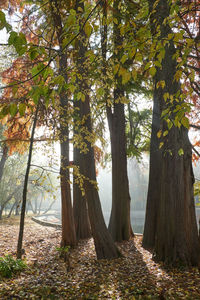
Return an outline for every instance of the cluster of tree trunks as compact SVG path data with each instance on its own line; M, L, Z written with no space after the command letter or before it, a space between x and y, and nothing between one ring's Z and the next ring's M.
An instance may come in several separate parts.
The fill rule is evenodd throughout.
M193 191L194 177L192 167L192 150L190 142L188 138L188 130L183 126L177 127L174 125L169 131L166 121L161 116L162 111L171 105L170 100L164 101L164 94L167 93L175 97L180 90L180 86L179 82L175 80L175 74L177 70L177 65L176 61L173 57L176 51L173 41L165 44L165 56L162 62L162 68L158 70L155 78L154 101L154 107L152 125L151 147L150 158L150 170L149 185L143 245L146 248L153 248L155 258L170 264L199 265L200 255L200 245L195 214L194 198ZM151 23L152 39L159 28L160 32L160 40L164 40L172 31L169 25L164 20L170 15L170 6L168 0L161 0L157 2L153 0L149 0L149 5L151 16ZM158 139L157 134L159 128L163 132L168 130L167 136L162 139ZM158 88L157 84L161 79L166 83L164 88ZM163 142L163 147L159 148L159 142ZM172 122L175 117L175 113L171 116ZM173 105L175 110L175 99Z
M188 130L182 125L169 128L167 120L161 117L163 111L169 108L171 121L172 124L176 116L175 111L177 100L182 105L183 99L176 100L181 94L181 86L179 81L175 79L177 68L177 62L174 55L177 50L173 40L168 40L168 35L173 33L168 21L170 14L170 0L148 0L149 6L152 41L155 37L165 51L165 55L161 62L162 67L157 69L154 81L154 100L150 153L150 162L149 185L143 242L143 246L148 249L154 249L154 258L170 264L199 265L200 260L200 244L196 222L193 190L194 178L192 166L192 148L188 136ZM118 73L114 74L114 85L109 89L113 91L113 103L110 107L107 103L107 115L110 133L112 161L112 207L109 226L107 230L103 215L96 182L96 174L93 143L91 141L93 132L90 105L90 85L87 76L88 61L87 56L87 46L88 38L84 29L84 0L75 0L73 5L75 10L80 32L74 47L74 62L77 74L77 80L76 85L85 99L74 99L74 106L76 114L74 118L74 135L80 135L85 146L83 150L81 145L74 144L74 163L79 169L81 175L84 179L83 192L74 179L73 190L73 208L70 189L69 156L69 103L68 94L64 87L60 90L59 120L61 159L60 175L62 210L62 246L75 246L80 238L93 237L98 260L116 258L121 255L114 242L128 240L132 233L130 218L130 200L127 170L126 140L125 131L126 126L123 100L125 89ZM59 47L58 64L58 72L68 84L68 73L67 69L68 61L67 52L63 44L65 35L62 17L63 9L61 0L50 0L51 16L53 21ZM123 53L123 39L118 26L123 23L120 7L121 1L115 0L113 4L113 58L115 64L120 64ZM24 185L19 237L18 242L17 257L21 259L27 188L32 151L33 141L39 107L38 103L33 124L29 154ZM107 23L103 21L102 49L103 73L106 79ZM0 180L1 180L8 150L5 145L0 164ZM106 20L106 0L102 5L104 11L103 16ZM167 133L160 138L156 135L159 130ZM165 99L167 93L173 100ZM159 86L160 81L164 82L164 87ZM75 124L78 117L79 123ZM2 206L0 212L1 219Z

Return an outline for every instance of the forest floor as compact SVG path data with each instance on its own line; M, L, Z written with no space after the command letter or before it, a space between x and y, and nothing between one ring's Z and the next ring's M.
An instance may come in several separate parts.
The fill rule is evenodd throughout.
M117 244L124 256L118 259L109 261L105 260L97 261L95 254L94 245L92 239L88 240L82 240L76 248L70 251L70 271L67 265L60 256L58 251L61 235L61 231L54 228L44 227L35 223L28 217L25 224L24 243L24 248L25 252L24 257L28 266L26 270L16 275L11 279L6 279L0 278L0 299L72 299L76 300L83 299L178 299L200 299L200 275L197 268L185 269L165 269L161 264L155 263L152 259L152 255L141 247L141 236L137 236L127 242ZM0 256L7 254L16 255L16 249L19 225L19 220L15 218L0 221Z

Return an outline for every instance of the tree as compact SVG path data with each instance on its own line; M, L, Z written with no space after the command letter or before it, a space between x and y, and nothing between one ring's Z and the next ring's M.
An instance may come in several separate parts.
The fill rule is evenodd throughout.
M22 247L23 239L24 227L25 213L26 209L27 195L28 181L31 164L32 154L33 147L33 143L35 131L37 120L38 113L39 109L39 104L41 103L38 103L36 108L35 117L33 122L33 126L32 128L30 144L28 158L27 165L24 182L23 191L22 202L20 219L20 223L18 239L17 248L17 258L20 259L21 259L22 255Z
M92 128L90 106L90 90L87 81L86 73L87 65L87 58L86 54L87 50L87 39L85 31L83 29L83 17L81 13L85 11L84 2L77 0L76 3L76 10L78 13L80 30L80 37L77 42L77 68L78 74L77 85L79 88L79 92L85 97L76 100L79 110L79 118L81 121L81 128L80 130L82 137L84 148L80 152L80 157L83 163L80 167L80 171L84 178L84 187L87 200L90 221L92 233L94 240L97 257L99 259L110 259L119 257L120 255L119 251L115 245L106 227L102 212L99 196L96 184L96 175L94 155Z
M175 58L176 50L174 39L169 38L173 32L167 20L174 7L165 0L155 1L149 0L150 17L152 37L156 39L156 37L163 54L161 61L162 66L155 78L154 101L159 104L159 110L157 110L161 116L155 124L160 126L160 131L157 132L157 137L161 137L159 146L161 159L159 160L160 166L160 177L157 183L158 193L156 197L157 203L152 203L151 210L155 211L152 221L155 222L155 236L150 241L151 247L154 243L155 258L171 264L199 265L199 243L194 204L193 187L194 179L192 167L192 154L191 145L188 136L187 122L185 115L185 105L184 98L181 93L181 89L179 80L177 62ZM182 115L178 114L180 107L184 110ZM150 211L150 204L147 204L147 215ZM149 196L148 200L153 198ZM157 56L158 61L160 56Z
M83 161L82 162L83 156L82 157L80 151L81 150L76 147L74 147L74 160L73 162L76 169L76 172L74 169L73 178L73 210L75 223L76 235L77 239L83 239L91 237L91 231L89 218L88 211L87 201L87 197L83 192L81 189L80 184L80 170L83 170L83 165L82 167ZM74 132L76 134L77 134L75 130ZM78 175L77 173L78 170Z
M60 114L60 136L61 158L60 174L61 178L61 185L62 221L62 239L61 244L63 247L68 246L76 246L76 238L74 220L71 198L70 182L69 171L69 124L68 126L69 118L68 107L69 105L67 92L65 90L63 86L59 94L60 102L60 108L59 106ZM62 23L61 12L61 1L57 0L50 0L52 15L57 36L57 38L60 50L59 61L59 74L64 78L64 82L67 84L68 80L67 69L67 52L64 50L63 45L64 37L65 37Z
M110 134L111 146L112 168L112 206L109 224L109 230L114 240L117 241L128 240L130 237L132 232L130 220L130 199L128 178L127 171L126 139L125 130L125 122L124 101L125 93L121 78L119 73L115 72L114 79L113 104L109 104L107 99L106 100L106 106L108 122ZM114 45L113 54L114 66L119 66L123 53L122 47L123 39L119 29L122 23L120 8L120 1L114 1L113 8L113 20L117 20L113 24L113 35ZM104 83L105 89L107 85L106 81L107 75L107 61L106 63L108 31L107 26L107 1L105 1L104 6L102 38L102 46L103 68ZM108 91L105 92L105 97L108 98Z

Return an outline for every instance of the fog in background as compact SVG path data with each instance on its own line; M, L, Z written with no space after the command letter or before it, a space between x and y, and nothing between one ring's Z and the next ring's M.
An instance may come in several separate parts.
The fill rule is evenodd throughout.
M134 233L143 233L145 214L148 187L149 165L149 154L143 154L142 158L139 163L136 158L128 158L128 168L129 186L131 201L131 221ZM108 163L106 168L98 167L98 174L97 178L101 203L104 216L106 224L108 225L110 216L112 201L112 190L111 167L111 163ZM52 206L50 211L60 215L61 205L59 181L59 174L54 176L56 178L54 182L55 187L53 191L55 201ZM46 198L42 205L42 211L48 208L53 199L52 192L46 194L45 198ZM197 163L194 167L195 178L200 179L200 163ZM197 205L196 209L197 213L197 221L199 220L200 214L200 206ZM195 199L196 204L199 203L199 196L196 196ZM59 170L58 164L56 169Z

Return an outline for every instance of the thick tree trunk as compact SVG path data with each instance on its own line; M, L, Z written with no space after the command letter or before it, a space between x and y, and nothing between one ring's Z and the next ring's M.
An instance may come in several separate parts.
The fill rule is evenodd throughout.
M148 191L147 198L146 211L143 238L142 244L144 248L149 249L153 249L155 245L156 226L157 222L157 213L160 197L160 186L159 181L160 183L161 169L161 150L159 149L159 145L160 141L157 136L157 132L159 131L160 127L160 116L161 118L160 109L160 103L159 92L155 87L154 96L154 101L152 121L151 141L150 146L150 155L149 176Z
M85 188L85 194L87 199L89 215L92 233L94 240L97 257L99 259L109 259L116 258L120 256L120 252L115 245L109 233L105 223L100 202L98 191L96 185L96 173L94 155L94 150L90 143L87 142L87 153L81 153L83 164L80 169L81 173L86 177L84 186ZM87 119L84 125L86 130L90 133L92 133L92 129L90 116L89 97L87 94L85 102L80 103L80 115L81 119Z
M77 84L80 90L85 96L85 101L80 100L76 102L79 107L79 116L81 123L81 129L80 133L88 150L80 152L80 158L82 163L84 163L80 165L80 171L85 177L84 185L86 198L87 199L89 215L92 233L94 240L95 248L98 259L111 259L119 257L120 253L113 241L111 236L108 231L104 220L101 206L98 191L96 185L96 175L94 153L93 145L87 140L91 140L92 131L91 116L89 98L90 91L88 86L86 74L87 74L87 60L86 56L87 48L87 39L84 30L81 30L81 35L76 44L78 57L77 62L77 68L79 75ZM76 0L76 9L77 13L80 17L80 29L82 25L80 9L84 12L84 4L81 0Z
M194 177L192 167L192 156L191 145L188 138L188 131L184 128L179 129L173 126L169 134L168 141L163 149L162 158L161 188L160 203L158 213L158 223L156 235L155 252L155 258L171 264L198 265L200 262L200 244L198 238L198 233L195 212L193 189ZM184 155L179 156L178 152L182 147ZM167 153L167 149L172 149L172 154Z
M157 184L160 191L160 196L155 199L158 203L152 205L151 209L155 209L156 213L153 219L156 223L155 244L154 252L155 259L171 264L198 265L200 256L200 246L195 215L194 199L193 194L193 187L194 179L192 167L192 156L191 145L188 138L188 130L181 125L180 128L174 125L169 129L166 120L160 119L160 129L164 132L168 131L168 135L159 140L163 143L161 155L161 165L160 178ZM157 74L155 81L155 86L161 79L166 83L163 89L159 88L160 92L159 103L160 101L160 112L169 107L171 113L170 117L172 123L175 117L175 109L177 104L176 100L172 104L171 99L164 100L164 92L177 98L177 93L181 91L179 82L174 79L177 65L173 57L176 51L172 40L165 47L165 56L162 62L162 69ZM153 11L151 16L152 36L156 31L158 27L160 31L160 40L165 39L171 31L171 27L162 21L169 16L170 7L167 0L160 0L153 9L154 0L149 0L150 11ZM183 103L183 100L179 99L179 105ZM156 92L154 92L154 98L156 101ZM179 152L182 148L182 153Z
M124 104L120 102L124 96L124 91L118 74L115 75L114 102L112 109L107 103L107 115L110 133L112 161L112 206L109 224L109 231L115 241L128 240L132 233L130 218L130 199L128 178L127 171L126 141L125 130L126 125L125 121ZM120 61L122 54L121 48L123 40L118 26L121 22L121 17L119 7L120 1L116 0L114 3L113 9L114 9L113 17L118 20L117 24L114 23L113 27L114 45L114 59L116 64L121 62ZM103 68L104 82L104 86L107 86L106 78L107 74L106 54L107 52L107 25L106 21L107 13L106 1L104 7L102 38L101 37L102 45ZM108 92L106 89L105 96L107 102Z
M130 202L129 187L127 171L126 143L125 130L125 126L124 105L120 103L114 103L114 110L110 129L111 141L112 167L112 206L111 215L109 223L109 230L114 240L117 241L128 240L131 234L130 211ZM115 99L120 98L120 91L115 88Z
M87 203L86 198L87 197L83 196L77 179L76 172L74 172L73 191L73 206L74 218L76 234L77 239L83 239L91 237L91 231L89 219ZM80 159L80 150L74 147L74 165L80 167L80 170L84 168L79 166L81 166L82 163Z

